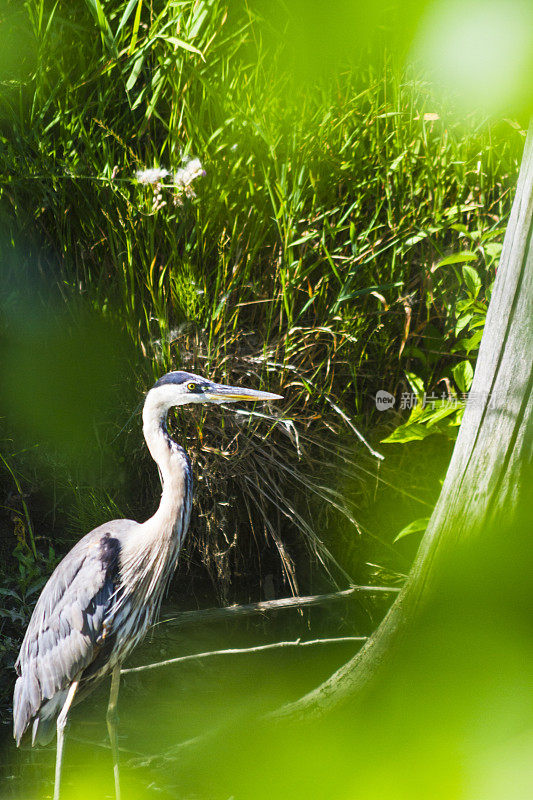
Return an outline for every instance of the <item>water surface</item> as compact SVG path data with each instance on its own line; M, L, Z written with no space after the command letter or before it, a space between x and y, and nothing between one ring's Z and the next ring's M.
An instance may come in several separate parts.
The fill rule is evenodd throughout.
M301 648L282 648L259 653L217 656L123 676L119 700L122 800L149 798L228 799L227 780L219 786L217 762L221 744L238 729L240 737L253 739L257 717L308 691L349 658L360 645L348 641ZM181 627L160 622L131 656L126 666L137 666L192 653L255 646L271 642L355 635L354 626L372 628L371 620L351 600L302 611L287 610L226 621L203 621ZM114 791L105 717L108 681L73 710L67 731L62 798L114 798ZM15 800L42 800L52 796L55 743L45 748L32 749L27 742L17 751L7 728L3 728L0 797ZM166 616L173 616L178 609L166 608Z

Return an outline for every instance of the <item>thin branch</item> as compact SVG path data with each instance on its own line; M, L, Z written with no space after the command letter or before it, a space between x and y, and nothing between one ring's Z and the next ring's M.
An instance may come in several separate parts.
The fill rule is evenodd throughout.
M335 412L341 416L341 417L356 435L359 439L367 448L372 455L379 460L384 460L384 456L377 451L373 449L364 437L345 413L331 399L324 395L326 401Z
M206 658L214 656L257 653L257 652L280 648L293 647L303 647L312 646L318 644L326 644L342 642L363 642L367 640L367 636L349 636L347 637L336 637L310 640L302 642L300 639L289 641L285 641L245 648L239 648L219 650L187 655L136 667L123 669L121 671L121 675L142 672L179 663Z
M230 619L256 613L261 613L283 609L308 607L321 604L325 602L340 600L348 598L360 592L377 593L400 593L400 587L371 586L367 585L354 585L348 589L328 594L285 598L248 604L181 612L176 616L162 619L157 625L168 624L178 626L207 621L223 619Z

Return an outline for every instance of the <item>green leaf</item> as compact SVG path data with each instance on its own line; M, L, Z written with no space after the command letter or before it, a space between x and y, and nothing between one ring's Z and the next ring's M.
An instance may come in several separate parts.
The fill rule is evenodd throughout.
M381 444L404 443L412 441L419 441L425 439L428 434L427 429L423 426L411 423L407 423L397 428L387 437L381 440Z
M425 231L424 231L410 237L406 239L404 244L406 248L409 248L423 240L427 238L429 234Z
M144 50L139 51L134 59L133 66L127 81L126 84L126 90L129 91L133 88L138 78L142 68L144 64L146 54Z
M495 241L500 241L504 235L506 230L503 226L499 228L495 228L491 230L484 233L481 237L481 242L487 242L497 240Z
M116 32L116 39L117 39L122 29L128 20L136 5L138 6L138 12L142 5L142 0L129 0L122 16Z
M304 243L315 237L316 234L313 232L311 232L294 241L290 242L289 246L293 247Z
M490 243L485 246L485 250L487 255L492 259L499 258L502 248L502 243Z
M195 3L194 6L192 20L187 32L188 38L192 39L199 34L201 28L208 15L207 3Z
M483 334L483 330L476 330L473 334L465 343L465 351L468 355L474 350L479 349L480 344Z
M461 406L453 402L441 401L435 409L431 410L431 413L428 414L421 420L429 429L441 420L457 412Z
M461 299L456 302L455 307L456 312L460 314L466 311L471 309L474 305L474 301L470 297L465 299Z
M414 441L421 441L430 436L436 433L441 433L439 426L428 427L417 421L413 422L408 422L400 426L387 437L380 442L384 444L396 444Z
M442 434L452 439L456 438L454 429L459 426L464 410L464 405L458 402L440 401L435 401L435 408L428 404L423 409L421 403L414 407L407 422L399 426L387 437L381 441L385 444L394 443L406 443L412 441L420 441L434 434Z
M473 313L468 313L459 317L456 323L455 332L456 337L462 331L465 326L469 324L473 316Z
M429 522L429 517L418 519L412 522L403 528L397 535L393 541L394 544L401 539L405 537L414 533L424 532L426 529Z
M435 267L435 269L443 266L461 263L464 263L470 261L477 260L478 256L474 253L470 251L465 251L465 252L453 254L445 258L438 263Z
M406 154L407 151L405 151L396 157L390 165L389 168L389 173L397 171Z
M468 392L471 386L473 377L473 368L470 362L465 360L453 367L452 372L455 381L459 389L463 393Z
M135 16L130 44L128 50L128 55L131 55L135 50L137 42L139 28L140 24L140 20L142 8L142 0L139 0L139 4Z
M462 271L463 275L467 288L469 292L473 297L477 297L481 287L481 280L477 272L473 267L467 266L463 266Z
M205 61L203 53L198 49L192 45L176 37L159 35L153 38L161 39L174 46L179 48L184 49L190 52L198 55Z
M105 43L109 51L116 57L118 57L118 52L111 28L105 14L100 0L86 0L86 3L94 17L101 31L102 39Z
M422 397L424 393L424 384L421 378L415 374L411 372L406 371L405 374L411 388L419 397Z

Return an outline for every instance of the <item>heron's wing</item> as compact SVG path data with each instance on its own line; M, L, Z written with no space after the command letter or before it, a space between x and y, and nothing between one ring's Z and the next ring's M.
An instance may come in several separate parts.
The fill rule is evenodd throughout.
M116 586L121 541L116 536L118 523L130 523L125 520L104 525L84 537L58 565L42 591L27 629L15 667L19 676L15 688L13 704L14 736L18 742L31 721L38 713L43 703L68 686L76 676L91 664L105 635L105 624Z

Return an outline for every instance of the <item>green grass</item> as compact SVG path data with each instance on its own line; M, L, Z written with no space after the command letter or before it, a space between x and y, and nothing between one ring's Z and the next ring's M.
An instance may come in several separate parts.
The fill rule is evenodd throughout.
M118 31L125 4L109 4L101 42L90 16L61 17L57 8L49 25L34 23L35 73L3 97L5 207L13 234L37 230L36 248L48 243L48 259L66 294L87 291L97 308L120 314L136 344L142 345L161 369L173 359L171 330L180 323L194 320L205 333L207 355L217 349L220 332L260 331L262 340L284 361L311 328L369 341L355 349L359 360L351 366L347 389L367 365L377 373L392 361L384 340L398 350L406 317L400 298L414 293L416 341L451 329L424 332L432 321L444 326L451 315L445 292L457 290L452 272L430 287L430 266L450 252L472 248L468 236L475 237L484 272L494 263L482 245L488 236L501 239L501 220L510 207L507 192L515 172L520 135L507 124L480 127L479 119L457 123L435 104L423 80L407 71L399 74L387 57L309 87L295 87L282 62L284 48L273 52L261 44L262 20L214 3L162 3L160 16L149 21L142 6L139 30L132 29L133 15L111 42L109 31ZM200 156L208 173L196 202L173 207L171 189L162 189L167 205L153 212L151 191L135 184L135 170L147 166L180 167L182 152ZM176 26L182 39L204 53L203 58L173 43ZM440 113L440 120L424 121L426 112ZM386 334L377 330L386 320Z
M262 15L261 4L226 3L219 0L142 3L86 1L68 5L30 0L8 3L0 24L7 47L0 68L0 222L2 323L8 344L22 341L13 319L27 321L43 308L43 338L50 339L46 310L51 308L57 336L47 364L59 363L54 354L71 353L49 380L59 395L67 384L79 388L70 430L81 432L79 459L35 433L37 462L20 452L27 439L4 420L9 441L2 452L22 483L19 492L6 472L1 483L24 525L24 493L37 493L29 513L63 536L62 548L102 518L103 509L141 517L151 509L158 488L132 410L155 376L174 366L267 388L284 393L283 417L296 424L215 414L178 417L179 435L192 451L198 476L196 516L183 573L199 598L209 593L198 576L199 560L224 601L239 592L256 593L263 575L274 572L280 594L322 584L320 560L339 583L376 574L370 547L353 547L355 537L377 532L358 525L358 505L368 508L381 475L373 458L354 442L342 413L378 441L402 418L378 416L372 399L377 389L409 390L406 371L428 391L462 392L458 377L475 357L512 195L524 133L516 122L454 117L453 102L436 99L422 74L380 50L367 59L367 49L341 69L301 77L284 8L275 17ZM178 198L169 180L158 188L162 200L154 205L154 190L135 181L136 170L158 166L176 172L186 155L200 158L208 176L193 183L197 198ZM120 344L93 352L81 320L87 314L121 330ZM38 332L26 348L30 373L39 359ZM401 558L384 557L385 569L403 569ZM406 492L404 482L387 473L386 484ZM8 544L14 528L8 511L3 534ZM105 406L89 407L100 393L109 391ZM32 419L31 396L21 416L25 425ZM37 548L47 554L48 534L41 533ZM242 589L238 575L254 575ZM445 258L464 252L463 264Z

